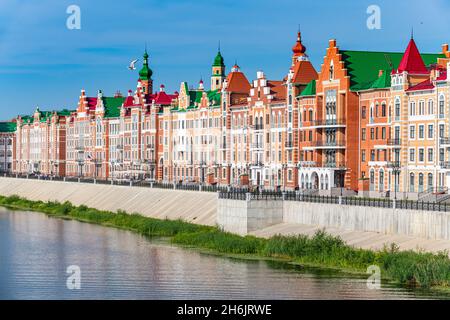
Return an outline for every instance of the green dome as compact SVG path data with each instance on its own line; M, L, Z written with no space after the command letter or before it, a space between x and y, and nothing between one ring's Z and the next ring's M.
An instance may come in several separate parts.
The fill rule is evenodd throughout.
M143 56L144 60L142 69L139 72L139 79L142 80L149 80L151 77L153 73L151 69L149 68L148 63L148 58L149 56L146 50Z
M219 50L214 60L213 66L218 66L223 67L224 65L224 60Z

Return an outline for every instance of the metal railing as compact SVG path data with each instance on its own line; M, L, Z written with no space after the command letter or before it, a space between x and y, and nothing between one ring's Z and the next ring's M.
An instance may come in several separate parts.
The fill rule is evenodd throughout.
M397 138L393 138L395 139L389 139L387 140L387 144L390 146L401 146L401 139Z
M354 206L385 208L390 208L410 210L433 211L450 212L450 203L401 200L396 200L380 198L343 197L335 196L326 196L303 194L300 192L285 192L263 193L247 193L219 192L219 199L252 200L276 200L305 202Z

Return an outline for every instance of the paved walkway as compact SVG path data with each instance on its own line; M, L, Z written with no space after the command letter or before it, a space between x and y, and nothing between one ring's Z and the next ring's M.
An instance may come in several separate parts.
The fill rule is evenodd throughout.
M447 250L450 254L450 241L446 240L440 240L422 239L413 237L398 235L390 235L371 232L350 231L333 228L326 228L326 232L335 236L339 236L348 244L358 248L377 250L382 249L385 244L396 243L400 248L400 250L423 250L436 253L440 251ZM301 234L311 236L318 230L322 228L317 226L313 226L291 223L282 223L259 230L251 233L253 235L260 237L268 238L276 234L289 235L296 235Z

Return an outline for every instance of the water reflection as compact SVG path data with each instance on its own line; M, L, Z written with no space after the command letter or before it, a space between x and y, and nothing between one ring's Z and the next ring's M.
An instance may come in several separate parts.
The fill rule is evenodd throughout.
M419 292L384 285L382 290L368 290L365 278L345 275L334 271L308 268L270 261L252 261L217 257L171 246L161 241L152 241L129 232L82 223L49 218L42 214L9 211L0 208L0 299L197 299L400 299L423 298L431 297L430 292ZM66 267L77 264L81 269L81 290L67 290L66 285Z

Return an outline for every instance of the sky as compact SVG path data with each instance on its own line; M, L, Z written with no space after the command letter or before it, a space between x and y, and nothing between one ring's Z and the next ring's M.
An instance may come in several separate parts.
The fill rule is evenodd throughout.
M155 88L162 84L171 92L178 90L183 80L196 87L201 77L209 83L212 62L217 52L219 42L228 72L236 60L249 80L255 79L257 70L263 70L269 79L282 79L288 72L297 30L301 29L303 43L314 66L319 71L329 39L335 38L341 49L403 52L406 47L413 27L415 40L421 52L440 52L441 44L450 42L450 1L444 0L416 0L317 0L313 1L293 0L261 0L219 1L211 0L179 1L129 0L125 1L85 0L0 0L0 120L8 120L20 114L32 114L37 106L42 110L75 109L81 89L85 89L88 96L96 96L98 89L109 97L118 90L125 94L130 89L135 89L144 49L147 45ZM367 24L368 16L367 9L371 4L380 7L381 29L368 29ZM80 7L80 29L67 29L67 21L71 14L66 11L71 4ZM128 70L129 61L140 58L135 72Z

